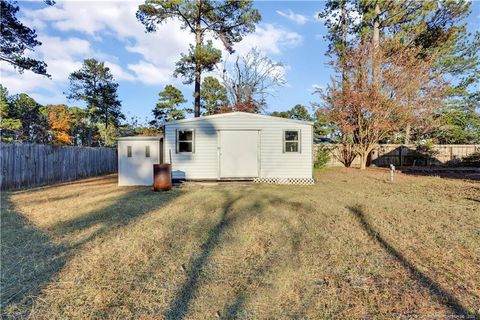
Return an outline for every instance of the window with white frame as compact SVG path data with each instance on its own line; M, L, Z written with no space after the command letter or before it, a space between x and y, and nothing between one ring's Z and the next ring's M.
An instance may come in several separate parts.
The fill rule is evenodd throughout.
M127 146L127 157L130 158L132 157L132 146Z
M188 130L177 130L177 147L176 149L178 153L193 153L194 151L194 131L190 129Z
M283 144L284 152L289 153L296 153L300 152L300 131L298 130L286 130L284 131L284 135Z

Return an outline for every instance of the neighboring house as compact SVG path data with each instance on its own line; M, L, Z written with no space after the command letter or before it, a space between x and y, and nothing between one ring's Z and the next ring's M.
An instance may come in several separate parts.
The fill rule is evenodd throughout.
M118 143L119 167L119 185L151 185L153 182L152 163L164 162L172 164L172 175L174 180L254 180L258 182L304 184L313 184L313 166L312 151L313 123L276 117L240 112L229 113L182 120L166 123L164 127L164 137L130 137L120 138ZM147 157L147 147L150 153Z

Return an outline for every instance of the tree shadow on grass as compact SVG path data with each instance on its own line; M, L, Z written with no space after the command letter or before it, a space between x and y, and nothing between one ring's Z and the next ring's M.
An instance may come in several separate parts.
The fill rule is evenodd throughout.
M31 194L45 191L56 188L67 186L72 186L79 185L83 187L90 186L94 188L96 187L109 185L116 184L118 180L118 174L107 174L103 175L88 177L82 177L76 180L46 184L32 187L28 188L13 189L9 189L9 191L12 191L18 194L25 193Z
M242 223L255 216L264 213L264 205L270 206L273 202L285 204L287 203L298 210L298 203L291 203L283 199L266 194L261 196L247 207L244 207L232 214L232 207L240 200L244 197L248 197L248 193L242 192L235 197L225 191L225 199L220 218L216 225L209 231L209 235L206 241L201 246L201 252L193 261L187 271L187 278L176 294L169 308L164 315L166 319L181 319L185 318L189 310L190 305L196 294L201 284L201 280L203 269L208 262L209 258L215 249L220 246L222 235L235 223ZM263 264L256 266L251 266L250 272L242 285L240 285L236 288L234 297L224 306L223 310L218 310L217 315L219 319L235 319L246 315L244 308L248 300L252 289L248 287L250 283L258 283L267 273L271 271L272 266L278 265L280 257L277 257L273 251L267 260ZM285 224L289 234L293 239L291 245L293 254L297 253L297 243L299 242L300 232L295 230L286 219L278 216L279 221Z
M60 236L81 231L95 225L101 226L91 234L76 242L63 244L55 243L52 235L34 226L18 211L10 200L8 193L2 194L1 227L1 259L2 263L1 284L1 315L16 317L26 316L31 306L44 287L54 279L68 261L75 254L74 250L116 228L125 226L144 215L167 204L183 193L180 189L164 193L155 193L146 188L136 188L115 199L114 203L106 207L56 225L50 231L54 234ZM142 199L140 206L138 199Z
M43 284L48 283L54 274L65 265L67 247L53 244L47 234L27 221L20 213L16 212L14 207L7 197L2 195L2 205L1 218L2 222L1 231L1 259L2 263L1 284L1 299L2 314L19 303L24 303L27 298L30 303L39 292ZM15 313L19 311L14 310Z
M80 232L94 226L98 226L98 229L90 236L97 236L117 227L121 227L151 212L155 209L161 208L185 192L179 189L161 193L152 192L151 188L136 188L131 191L118 197L115 202L108 206L82 215L70 220L59 222L51 228L54 233L60 235L66 235Z
M236 319L239 317L243 310L247 299L245 293L243 292L238 292L235 297L231 303L227 305L225 312L225 313L219 318L223 320L232 319Z
M385 251L399 262L411 275L417 282L418 284L427 289L434 298L442 303L450 309L454 314L463 316L470 319L475 319L475 315L471 313L463 306L459 300L445 290L432 279L422 272L387 241L382 237L368 221L367 217L365 215L363 207L359 205L347 207L359 222L362 227L370 237L378 243Z
M176 294L174 299L170 306L169 310L166 311L165 316L166 319L180 319L184 318L188 311L189 306L197 291L198 291L200 279L203 268L207 262L209 257L215 248L219 245L221 236L227 227L232 224L234 218L228 214L233 205L244 195L242 194L233 198L231 195L227 194L225 203L221 214L220 221L210 230L208 238L201 246L202 251L192 262L187 272L187 279Z

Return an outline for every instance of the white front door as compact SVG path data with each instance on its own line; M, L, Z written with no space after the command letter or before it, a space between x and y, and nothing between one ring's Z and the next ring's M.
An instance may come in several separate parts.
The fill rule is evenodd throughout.
M258 177L258 138L259 132L251 130L221 130L219 140L220 151L220 178L249 178Z

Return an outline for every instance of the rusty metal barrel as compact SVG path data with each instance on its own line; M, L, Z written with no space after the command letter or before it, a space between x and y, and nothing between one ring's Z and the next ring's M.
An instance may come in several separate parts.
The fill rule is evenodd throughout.
M169 164L154 164L153 167L153 173L154 179L153 190L156 191L167 191L171 189L172 187L171 169L171 165Z

